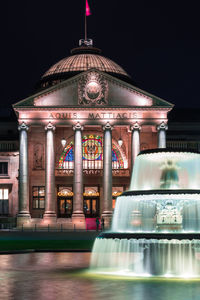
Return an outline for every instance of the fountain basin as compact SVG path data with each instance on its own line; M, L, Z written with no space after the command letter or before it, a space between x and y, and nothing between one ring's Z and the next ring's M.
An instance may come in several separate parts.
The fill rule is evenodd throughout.
M113 218L112 227L112 232L180 232L200 232L200 190L152 190L148 191L127 191L117 198L117 201Z
M183 235L181 241L175 234L174 236L170 235L164 236L159 235L159 239L155 238L155 236L151 234L146 235L146 238L142 233L140 236L136 234L118 234L106 233L101 235L96 240L93 249L91 260L90 268L100 273L133 276L150 277L148 276L165 277L179 277L194 278L200 276L200 241L199 236L194 236L194 240L190 235Z
M183 240L193 240L195 239L200 240L200 233L165 233L167 232L160 233L154 232L156 233L140 232L129 233L117 232L101 232L97 238L98 239L128 239L126 240L133 239L144 239L151 240L149 239L164 240L162 239L169 240L173 240L175 239L180 241Z
M191 189L189 190L199 189L200 175L199 171L200 169L200 154L196 152L192 151L185 151L178 149L154 149L141 151L137 157L135 162L134 167L131 178L130 189L131 191L136 190L152 190L161 189L159 190L168 189L172 190L175 189Z
M171 277L182 277L187 278L196 277L200 277L200 153L177 150L163 149L154 149L141 152L136 159L131 179L130 190L125 192L117 198L112 223L111 231L101 233L94 243L91 260L91 268L97 270L97 272L146 277L152 276Z

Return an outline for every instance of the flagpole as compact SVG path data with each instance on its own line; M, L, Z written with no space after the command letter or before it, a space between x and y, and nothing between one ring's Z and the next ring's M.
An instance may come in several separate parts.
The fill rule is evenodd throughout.
M86 10L86 0L85 2L85 42L87 39L87 23Z

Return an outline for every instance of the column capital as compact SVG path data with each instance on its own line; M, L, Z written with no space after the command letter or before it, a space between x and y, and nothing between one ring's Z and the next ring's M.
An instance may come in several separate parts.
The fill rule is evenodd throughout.
M55 129L56 127L50 122L49 121L48 125L45 126L45 131L50 130L55 131Z
M22 122L18 127L18 129L19 131L24 130L28 131L29 130L29 126L24 122Z
M137 121L132 125L130 127L131 132L132 131L136 130L140 131L141 130L141 126L139 125Z
M79 130L81 130L81 132L84 128L85 127L81 125L80 122L77 122L76 124L72 126L74 131Z
M157 129L158 131L163 130L168 130L168 126L164 121L160 123L157 127Z
M107 130L113 130L113 125L112 127L108 121L105 126L104 124L102 127L104 131Z

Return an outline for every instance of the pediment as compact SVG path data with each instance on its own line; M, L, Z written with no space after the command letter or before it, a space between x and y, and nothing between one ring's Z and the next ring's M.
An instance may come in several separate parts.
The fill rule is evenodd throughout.
M13 108L28 107L38 107L73 108L93 108L95 107L100 108L125 107L129 108L140 107L173 107L172 104L160 98L150 94L134 86L112 76L95 69L91 69L90 71L83 72L52 87L34 95L15 104Z

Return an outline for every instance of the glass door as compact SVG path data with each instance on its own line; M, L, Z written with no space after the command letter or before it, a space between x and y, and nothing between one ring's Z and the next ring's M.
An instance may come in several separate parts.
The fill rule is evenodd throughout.
M60 197L59 196L58 203L58 216L61 217L71 217L72 213L72 198Z
M58 216L59 217L65 218L67 217L71 217L73 209L73 195L72 186L58 186L57 197Z
M83 205L85 217L88 218L94 218L98 216L99 216L99 198L95 197L97 198L92 197L88 198L90 197L86 197L85 196Z

